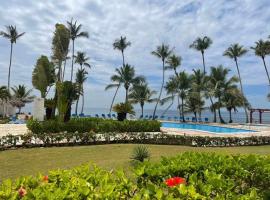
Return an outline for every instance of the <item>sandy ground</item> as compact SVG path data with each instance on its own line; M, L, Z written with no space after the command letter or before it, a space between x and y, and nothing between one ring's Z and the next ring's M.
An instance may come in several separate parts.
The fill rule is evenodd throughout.
M251 125L229 124L231 125L225 124L227 125L215 124L209 123L209 125L215 125L227 127L237 128L249 130L254 130L254 132L242 133L232 134L234 133L222 134L217 134L209 132L183 129L169 128L161 128L161 131L168 134L179 135L201 136L219 137L236 137L234 136L240 137L259 136L270 136L270 126L256 125ZM21 135L26 134L28 130L25 124L0 124L0 137L3 136L10 134L15 135Z

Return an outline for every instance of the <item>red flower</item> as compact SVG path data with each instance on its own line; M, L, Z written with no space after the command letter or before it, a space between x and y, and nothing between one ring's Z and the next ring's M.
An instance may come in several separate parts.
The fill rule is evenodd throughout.
M169 187L173 187L177 185L184 184L186 183L186 180L184 178L178 177L172 177L174 178L170 178L165 181L166 185Z
M49 178L47 174L46 176L43 176L43 180L44 182L48 182Z
M24 197L27 193L27 191L21 186L18 191L19 196L20 198Z

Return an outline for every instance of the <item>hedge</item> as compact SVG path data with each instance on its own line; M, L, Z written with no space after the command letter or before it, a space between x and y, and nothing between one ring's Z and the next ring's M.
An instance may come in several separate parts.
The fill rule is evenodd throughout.
M14 181L6 180L0 185L0 199L53 199L57 200L70 199L82 200L87 199L132 199L136 200L145 199L150 200L203 199L233 199L237 200L260 199L269 199L270 187L270 156L248 155L227 155L200 153L185 153L176 157L170 158L163 158L160 163L145 162L137 165L131 174L127 177L123 171L106 171L92 165L85 165L69 170L59 170L33 177L22 177Z
M70 133L75 132L83 133L93 131L97 133L116 132L120 133L127 132L160 132L161 123L157 121L153 120L136 120L132 121L130 120L126 120L122 122L114 120L108 120L96 118L73 118L68 122L64 123L56 120L50 120L42 122L39 122L35 120L28 120L27 126L30 131L35 134L51 133L68 132Z
M217 137L193 136L171 135L166 134L157 132L131 132L117 133L113 132L103 133L97 133L93 131L89 132L69 132L49 133L37 134L29 133L25 135L17 135L19 136L9 135L0 137L0 150L3 150L15 147L21 147L60 146L83 145L108 144L119 143L153 144L176 145L182 145L198 147L218 147L241 146L245 146L270 145L270 136L255 136L242 138L236 137Z

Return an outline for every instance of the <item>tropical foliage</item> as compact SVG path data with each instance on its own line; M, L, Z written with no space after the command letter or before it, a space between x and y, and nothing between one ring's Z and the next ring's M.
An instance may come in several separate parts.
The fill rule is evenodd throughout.
M34 96L31 95L32 91L32 89L28 90L26 86L24 85L17 85L19 86L12 87L13 94L11 104L12 104L19 109L19 113L21 113L21 108L25 106L26 103L30 103L33 101L34 97Z

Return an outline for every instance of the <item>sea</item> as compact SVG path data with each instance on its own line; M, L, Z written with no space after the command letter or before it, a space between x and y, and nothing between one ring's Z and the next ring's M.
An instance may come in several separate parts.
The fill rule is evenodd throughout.
M97 113L100 117L102 113L103 114L107 115L109 112L109 108L91 108L85 107L84 112L85 115L88 115L95 116ZM165 117L165 119L169 119L173 120L175 117L179 117L179 113L178 110L169 110L165 113L164 114L164 110L156 110L156 115L160 117L163 114ZM233 122L238 123L245 123L246 121L245 113L243 111L239 111L237 112L232 112L232 118ZM205 117L206 118L211 122L213 121L213 113L207 110L206 110L202 112L201 117L204 122ZM268 113L263 113L262 116L262 123L265 124L270 124L270 112ZM227 122L229 121L229 112L225 110L222 110L221 113L223 119ZM252 117L253 119L253 123L259 123L259 114L258 112L254 112ZM152 116L153 114L153 109L145 109L144 112L144 116ZM135 115L138 119L141 115L141 110L137 109L135 109ZM194 117L194 113L185 113L185 118L189 118L191 120L192 117ZM217 121L219 121L218 114L217 112ZM250 120L250 115L249 118Z

